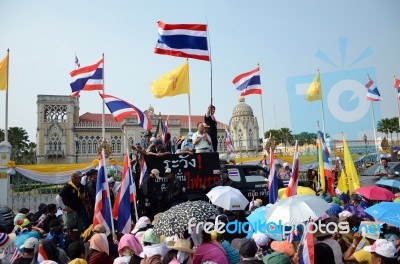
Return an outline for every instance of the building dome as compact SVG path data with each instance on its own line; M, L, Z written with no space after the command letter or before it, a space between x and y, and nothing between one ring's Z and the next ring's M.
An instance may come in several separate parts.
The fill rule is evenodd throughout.
M239 97L238 101L240 102L233 108L232 115L232 117L243 116L253 116L253 111L251 107L247 104L245 102L245 98L243 97Z

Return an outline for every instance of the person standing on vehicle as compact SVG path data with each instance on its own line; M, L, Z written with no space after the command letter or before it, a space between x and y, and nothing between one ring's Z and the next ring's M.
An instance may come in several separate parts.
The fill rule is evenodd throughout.
M278 174L278 178L280 178L282 180L290 180L291 176L291 170L288 163L286 162L284 162L282 167Z
M196 153L203 153L210 152L210 149L212 145L212 141L210 136L205 132L205 126L206 124L202 122L199 122L197 125L198 131L195 132L192 137L193 142Z
M59 205L61 205L65 213L63 214L64 218L64 223L67 228L77 228L81 233L82 229L82 216L86 209L83 201L85 198L84 190L83 186L80 181L83 175L78 172L74 172L71 176L71 181L68 182L63 188L56 199ZM60 200L58 197L61 197L61 202Z
M172 169L168 168L165 171L167 179L168 179L167 188L165 194L164 193L165 210L167 210L172 207L172 206L177 205L184 201L185 190L180 181L171 170Z
M154 216L154 215L158 213L158 201L156 191L156 180L159 176L159 170L155 169L152 169L149 176L143 181L142 186L142 192L145 200L146 214L150 219L151 220L153 220Z
M218 141L217 138L217 122L214 115L215 113L215 106L211 104L208 108L206 115L204 117L204 121L209 128L208 129L208 134L211 138L213 150L215 152L217 152Z
M382 157L381 160L381 165L379 165L375 171L374 176L377 176L381 178L383 177L387 177L391 179L394 178L395 175L393 171L389 166L388 164L388 160L386 157Z

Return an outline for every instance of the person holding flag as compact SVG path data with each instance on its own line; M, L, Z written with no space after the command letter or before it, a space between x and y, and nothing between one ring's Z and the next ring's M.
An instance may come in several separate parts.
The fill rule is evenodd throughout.
M217 152L218 143L217 134L217 122L214 115L215 113L215 106L211 104L208 108L207 111L206 115L204 117L204 121L208 127L207 133L210 137L212 142L213 151L216 152Z

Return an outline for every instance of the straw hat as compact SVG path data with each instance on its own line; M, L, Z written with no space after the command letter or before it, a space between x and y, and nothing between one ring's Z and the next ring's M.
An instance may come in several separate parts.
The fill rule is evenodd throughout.
M194 254L195 251L190 247L190 240L186 239L181 239L179 238L175 241L170 241L167 243L167 247L170 249L172 249L188 253L193 254Z

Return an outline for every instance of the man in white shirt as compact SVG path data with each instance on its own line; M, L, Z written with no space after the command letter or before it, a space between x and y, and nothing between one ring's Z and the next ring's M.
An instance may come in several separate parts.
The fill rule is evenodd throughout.
M210 136L205 132L206 124L200 121L197 125L197 132L194 133L192 137L193 142L196 153L201 153L210 152L210 150L212 146L212 142Z

